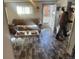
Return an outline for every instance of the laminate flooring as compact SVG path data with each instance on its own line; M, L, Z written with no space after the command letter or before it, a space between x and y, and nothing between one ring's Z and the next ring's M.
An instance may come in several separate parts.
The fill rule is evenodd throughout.
M39 36L39 37L34 36L36 37L32 36L34 37L24 37L19 39L25 40L20 42L18 41L15 45L16 48L13 49L14 53L15 59L71 59L71 57L70 56L66 54L67 42L67 40L62 41L62 42L55 39L55 34L52 32L48 30L45 30L41 32ZM16 39L18 39L17 37ZM13 44L12 46L14 46Z

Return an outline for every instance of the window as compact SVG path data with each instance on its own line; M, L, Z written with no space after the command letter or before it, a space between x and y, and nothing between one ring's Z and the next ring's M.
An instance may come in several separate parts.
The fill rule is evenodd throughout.
M20 15L28 14L32 14L32 7L28 6L24 7L26 6L17 6L17 14Z

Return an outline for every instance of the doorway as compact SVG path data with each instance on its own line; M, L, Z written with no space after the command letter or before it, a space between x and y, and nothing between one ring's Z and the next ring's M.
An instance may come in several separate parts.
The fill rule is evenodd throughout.
M56 5L54 3L53 5L49 4L45 4L44 6L43 4L43 24L47 24L52 30L53 32L54 30L55 22L56 10Z

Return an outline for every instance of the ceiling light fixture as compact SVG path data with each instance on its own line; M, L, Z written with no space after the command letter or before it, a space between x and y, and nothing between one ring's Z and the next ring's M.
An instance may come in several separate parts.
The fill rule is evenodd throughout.
M33 4L34 8L36 6L33 0L28 0Z

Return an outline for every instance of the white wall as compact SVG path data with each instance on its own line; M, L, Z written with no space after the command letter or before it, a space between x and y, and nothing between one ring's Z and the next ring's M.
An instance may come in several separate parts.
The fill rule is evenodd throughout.
M40 22L42 22L42 15L43 13L42 13L42 4L53 4L53 3L56 3L58 6L67 6L67 0L57 0L57 3L56 0L50 0L51 2L45 2L49 0L44 0L44 1L42 0L43 2L35 2L36 3L36 6L39 6L40 7L40 10L38 12L35 7L33 7L34 8L34 14L33 15L27 16L26 14L25 16L22 16L21 17L17 15L17 13L16 13L16 8L15 7L16 5L20 5L20 4L18 4L15 0L12 0L10 1L10 0L5 0L5 2L9 2L9 3L6 4L6 10L7 10L7 18L9 22L8 23L11 24L12 23L12 21L14 18L18 19L18 18L22 18L22 19L25 18L25 19L28 19L28 18L38 18L40 20ZM25 5L28 6L28 5L31 5L32 6L32 4L31 3L29 3L29 1L28 1L24 3L25 0L21 1L20 0L16 0L20 2L23 2L23 4L21 4L22 5L24 4ZM36 13L39 13L39 15L37 15ZM37 0L34 0L37 1ZM10 2L12 2L10 3ZM15 2L13 3L13 2ZM15 3L16 2L16 3Z
M40 19L41 15L40 17L41 14L41 4L37 4L39 3L35 4L40 7L39 11L38 9L37 11L36 7L31 6L33 5L29 3L6 3L6 6L5 7L7 15L8 23L11 24L13 19L23 19L36 18ZM16 11L16 6L18 5L25 6L29 6L33 7L33 11L34 11L33 14L29 15L25 15L21 16L23 15L19 16Z
M5 11L4 9L3 19L4 17L3 22L3 59L14 59L12 47L10 43L9 37L9 33L8 28L7 20L5 12Z
M39 8L39 12L36 8L35 6L34 8L32 4L28 2L22 2L24 3L19 2L21 3L15 2L10 2L8 3L6 2L5 6L6 4L5 9L6 7L7 16L9 23L10 24L11 24L13 19L15 18L19 19L17 18L23 18L21 19L25 18L23 19L33 18L37 18L41 21L39 22L42 22L42 13L43 15L42 8L42 4L52 4L57 1L52 0L51 2L51 0L48 2L47 3L48 0L46 0L42 2L35 2L35 5L38 6L39 6L40 10ZM28 15L18 16L16 12L16 7L17 5L28 6L32 6L34 11L34 14L32 15L26 16ZM37 14L38 12L38 16ZM18 0L18 1L19 1L20 0Z
M58 0L57 3L58 6L62 6L67 7L67 4L68 0Z
M69 43L68 46L69 44L67 52L71 55L73 50L72 49L74 48L75 44L75 25L74 23L73 27L70 40L69 39Z

